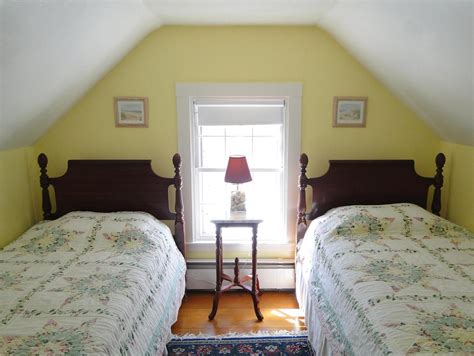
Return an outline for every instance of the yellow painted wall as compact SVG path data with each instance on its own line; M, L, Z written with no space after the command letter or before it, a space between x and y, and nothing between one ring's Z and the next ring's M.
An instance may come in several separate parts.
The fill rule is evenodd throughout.
M449 193L447 209L447 218L452 221L467 228L474 233L474 147L470 146L460 145L443 141L442 148L447 157L447 161L450 165L449 174L446 181Z
M30 184L30 164L33 152L33 147L24 147L19 149L4 151L0 151L0 247L3 247L16 238L34 223L33 205Z
M65 172L67 160L73 158L152 158L156 166L163 166L156 171L167 176L172 174L171 156L177 149L177 133L175 84L180 82L303 82L302 133L301 149L310 156L309 175L322 174L327 170L327 159L412 158L416 160L418 173L430 176L434 174L434 157L440 146L439 138L410 110L395 97L328 34L315 27L219 27L165 26L149 35L101 80L35 144L36 153L45 151L51 159L49 171L53 176ZM332 128L332 101L335 95L368 96L367 128ZM147 96L149 100L149 128L114 128L113 96Z

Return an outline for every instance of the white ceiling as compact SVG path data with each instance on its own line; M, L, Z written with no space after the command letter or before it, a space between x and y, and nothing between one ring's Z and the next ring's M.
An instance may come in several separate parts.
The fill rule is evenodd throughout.
M123 57L150 32L165 24L316 24L331 34L378 78L416 112L445 140L474 146L473 29L474 2L470 0L244 0L237 1L211 0L44 0L16 1L0 0L0 108L0 149L31 145L40 135Z

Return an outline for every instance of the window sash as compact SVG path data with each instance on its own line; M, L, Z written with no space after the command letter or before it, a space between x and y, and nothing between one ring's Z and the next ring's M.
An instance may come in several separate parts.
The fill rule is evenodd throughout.
M194 144L196 148L195 153L194 168L225 168L227 164L227 159L230 154L242 154L246 156L250 168L267 168L282 169L284 164L284 126L280 124L274 125L269 129L270 133L265 134L261 131L261 127L269 127L262 125L239 125L244 129L236 130L234 125L228 125L222 128L207 134L203 134L200 126L195 127L198 134ZM237 141L243 149L237 150L231 148ZM216 150L211 147L214 145L223 145L221 150ZM261 145L265 146L268 150L262 149ZM260 145L259 150L254 149ZM212 126L216 128L220 126Z
M260 167L249 163L251 173L274 173L278 175L278 199L279 210L272 215L278 223L278 232L265 235L265 230L272 231L271 221L263 222L259 231L259 239L263 241L281 242L286 240L286 226L285 217L286 207L285 188L284 165L286 150L285 143L285 111L284 100L265 101L266 106L261 103L252 106L248 105L248 100L241 106L234 106L235 99L219 100L217 106L215 100L205 102L204 100L194 102L194 108L192 144L195 153L193 166L194 178L193 231L194 241L214 241L215 235L209 227L209 233L204 235L205 229L202 214L206 206L212 206L204 200L201 194L204 184L201 180L201 173L211 172L224 173L226 161L218 166L203 166L202 148L202 139L210 137L222 138L226 144L228 138L248 138L252 140L251 152L254 153L254 139L262 137L276 138L279 142L279 161L275 167ZM201 127L212 126L223 126L246 125L255 127L270 124L280 126L277 135L254 134L254 129L249 135L227 135L227 129L223 135L203 135ZM253 110L254 115L246 115L247 121L242 120L243 113L247 114ZM230 196L231 187L225 186L226 194ZM231 116L225 115L232 111L235 115ZM261 120L262 116L272 119ZM227 117L226 121L222 122L222 117ZM209 112L216 115L209 117Z

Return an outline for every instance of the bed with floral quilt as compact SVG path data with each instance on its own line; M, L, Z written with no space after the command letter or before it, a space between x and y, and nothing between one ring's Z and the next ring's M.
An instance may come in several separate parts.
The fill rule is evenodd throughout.
M171 325L175 322L184 292L186 264L167 226L147 213L123 212L115 213L71 212L56 220L39 223L0 252L0 355L38 354L151 355L161 355L171 337Z
M297 257L297 295L300 305L304 310L311 343L317 354L372 355L443 354L461 355L474 353L474 235L465 229L412 204L389 204L391 205L349 206L335 208L313 220L299 246Z

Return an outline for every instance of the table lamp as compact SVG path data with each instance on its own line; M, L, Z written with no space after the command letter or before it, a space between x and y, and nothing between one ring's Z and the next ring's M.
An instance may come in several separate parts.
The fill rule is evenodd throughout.
M245 203L245 192L239 190L239 184L248 182L252 181L247 161L245 156L238 155L234 155L229 157L228 163L225 175L225 182L230 183L237 184L236 190L232 190L231 194L230 215L236 215L245 214L246 210Z

